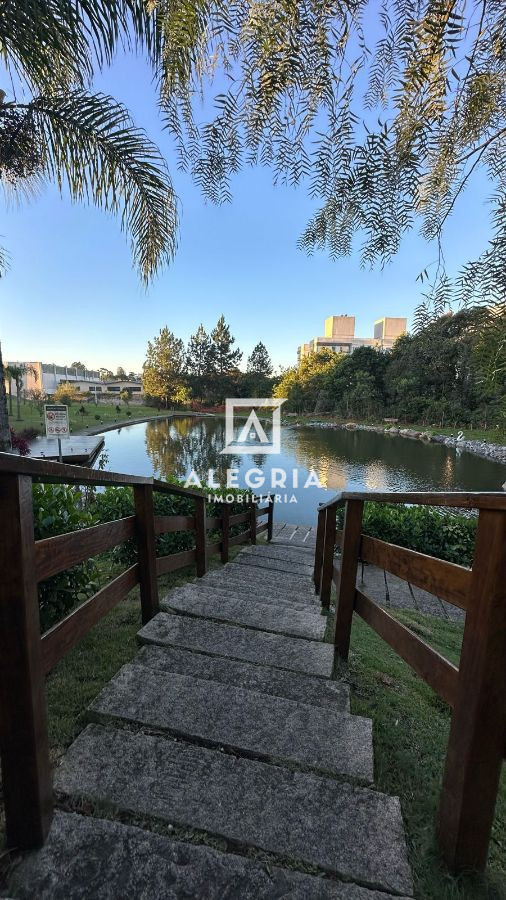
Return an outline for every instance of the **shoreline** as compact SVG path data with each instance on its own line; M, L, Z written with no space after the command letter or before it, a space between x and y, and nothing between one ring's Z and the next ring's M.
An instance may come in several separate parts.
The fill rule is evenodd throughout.
M286 422L282 423L293 428L309 427L327 429L354 431L368 431L389 436L400 437L430 443L441 444L450 448L461 450L495 461L506 466L506 446L487 441L476 439L468 439L464 438L460 440L456 437L405 427L361 424L352 421L345 423L330 422L321 420L311 420L313 421L292 423Z
M83 435L89 435L93 436L122 428L130 425L141 424L148 421L159 420L176 417L186 417L190 416L199 417L211 417L215 414L189 411L167 411L166 413L150 416L146 416L139 418L129 418L117 422L90 427L84 431L74 432Z

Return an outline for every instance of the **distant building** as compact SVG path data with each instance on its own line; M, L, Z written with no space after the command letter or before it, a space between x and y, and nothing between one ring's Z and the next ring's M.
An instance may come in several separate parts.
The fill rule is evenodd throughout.
M103 382L103 392L118 394L127 389L132 395L137 394L143 394L142 380L139 377L139 380L127 379L110 379Z
M49 396L53 395L61 383L70 383L79 392L99 395L108 394L119 394L126 389L133 395L142 395L143 391L141 378L135 379L121 379L113 378L103 381L100 377L99 371L83 369L79 369L36 361L11 361L5 363L6 366L21 367L27 370L23 376L20 388L21 394L33 389L40 390Z
M84 369L80 369L35 361L10 361L4 365L27 368L26 372L22 379L21 393L33 389L41 390L48 395L54 394L61 382L70 382L76 390L83 392L99 393L104 389L98 371Z
M324 325L324 335L314 338L307 343L301 344L297 351L298 361L311 353L324 349L329 349L337 353L351 353L359 347L367 346L386 351L391 349L399 336L406 332L408 319L396 317L384 317L375 321L374 325L373 338L361 338L355 337L355 317L346 315L326 317Z

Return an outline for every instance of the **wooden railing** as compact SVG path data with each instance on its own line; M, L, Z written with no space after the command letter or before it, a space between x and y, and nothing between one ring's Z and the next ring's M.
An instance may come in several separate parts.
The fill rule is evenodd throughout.
M209 555L219 554L222 562L227 562L231 546L255 540L265 530L270 541L273 527L273 502L269 499L267 507L259 507L254 497L245 512L230 515L230 505L221 503L221 516L206 517L206 494L149 478L86 469L82 467L0 454L0 753L8 846L26 849L42 845L52 820L53 801L44 677L90 629L135 587L139 585L142 623L148 622L159 610L157 577L195 563L198 577L206 573ZM95 486L130 486L133 490L135 515L35 542L34 535L32 486L33 481ZM137 546L137 562L125 570L41 636L37 583L133 538ZM154 495L158 492L190 498L195 503L193 516L160 516L154 514ZM156 535L174 532L194 532L195 548L156 557ZM207 532L220 530L220 540L209 543ZM229 529L244 523L246 528L231 537ZM267 517L267 522L257 524L260 517Z
M360 617L453 709L437 824L439 847L452 872L485 867L503 758L506 752L506 495L501 493L344 493L319 507L314 576L315 588L325 608L329 609L332 581L336 586L336 613L334 639L337 656L348 659L353 612ZM363 507L366 501L461 508L479 510L473 567L470 569L375 539L362 534ZM443 657L412 631L402 624L356 586L359 561L379 567L453 604L466 612L459 668ZM343 531L336 531L336 512L344 504L345 510ZM336 543L341 547L340 564L334 558Z

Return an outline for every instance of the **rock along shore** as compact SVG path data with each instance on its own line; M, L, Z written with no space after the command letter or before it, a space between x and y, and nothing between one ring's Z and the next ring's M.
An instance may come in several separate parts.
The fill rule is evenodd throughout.
M405 427L361 424L353 422L339 423L315 420L303 423L294 423L293 427L311 427L327 429L337 429L353 431L368 431L392 436L396 436L433 443L442 444L451 448L462 450L506 464L506 446L480 440L473 440L423 431Z

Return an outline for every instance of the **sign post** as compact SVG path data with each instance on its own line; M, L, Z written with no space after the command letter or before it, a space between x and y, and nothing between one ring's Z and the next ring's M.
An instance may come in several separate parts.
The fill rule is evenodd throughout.
M58 439L59 462L63 462L61 439L69 437L69 427L68 406L61 404L44 404L44 414L47 439Z

